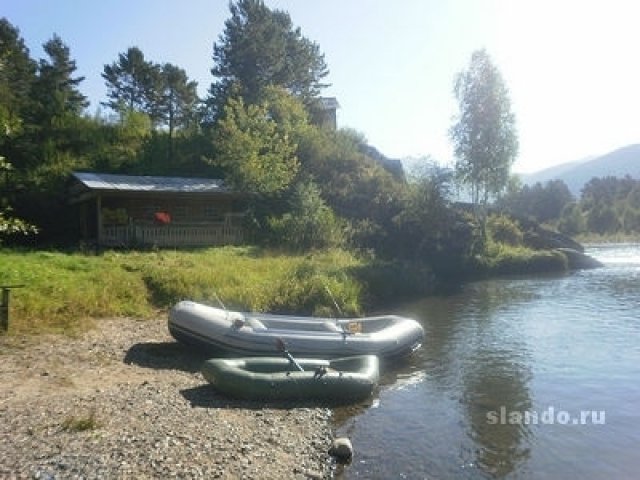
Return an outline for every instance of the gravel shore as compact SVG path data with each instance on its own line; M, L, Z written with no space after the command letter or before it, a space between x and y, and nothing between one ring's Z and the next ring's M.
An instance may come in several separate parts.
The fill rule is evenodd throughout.
M234 401L217 394L199 373L202 356L173 341L167 332L165 320L143 321L128 319L110 319L97 322L95 328L75 338L53 335L20 338L0 336L0 478L137 478L322 479L331 477L331 465L327 453L331 441L330 412L327 408L301 407Z

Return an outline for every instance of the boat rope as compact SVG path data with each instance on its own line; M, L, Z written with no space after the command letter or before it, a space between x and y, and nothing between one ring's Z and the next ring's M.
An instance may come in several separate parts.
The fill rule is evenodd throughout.
M339 306L336 300L329 287L325 283L325 289L329 295L337 311L341 317L345 316L342 310ZM344 341L346 341L347 336L352 334L352 332L348 331L344 326L340 324L338 318L335 318L335 322L336 326L340 329Z
M337 302L328 285L325 284L325 289L329 295L336 309L336 310L340 316L344 317L344 314L342 310L339 306ZM336 321L337 323L337 318Z
M228 320L229 315L229 311L218 295L214 288L213 293L214 297L223 309L224 310L226 315L226 319Z

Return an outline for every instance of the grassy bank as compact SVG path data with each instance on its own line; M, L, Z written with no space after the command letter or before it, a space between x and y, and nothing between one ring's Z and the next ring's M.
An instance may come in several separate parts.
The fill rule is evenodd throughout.
M144 318L166 315L166 310L179 300L189 299L217 305L216 295L222 299L228 308L255 311L320 315L324 316L357 315L431 292L435 280L428 269L416 263L382 262L341 250L334 250L309 254L288 254L252 247L223 247L186 251L106 252L99 255L11 249L0 249L0 285L22 284L26 287L12 292L10 334L54 332L74 333L86 329L98 318L121 316ZM539 251L492 242L483 256L474 259L468 269L451 266L450 279L461 281L472 278L509 274L529 274L567 270L566 257L559 252Z
M0 250L0 284L24 284L25 288L12 293L10 333L35 333L53 331L71 333L79 331L91 324L91 319L113 316L128 316L144 318L165 314L166 309L181 299L190 299L216 304L216 293L231 308L262 311L336 316L335 301L344 315L360 315L368 308L399 297L402 293L416 295L427 290L428 273L414 267L372 261L341 250L302 255L284 254L251 247L225 247L188 251L108 252L98 255L42 251Z
M483 251L467 258L456 258L439 262L436 269L437 278L442 285L446 287L476 280L505 276L523 276L567 272L569 268L569 260L566 255L556 250L542 250L534 249L521 245L511 245L490 240L484 247Z
M480 275L484 276L507 275L522 275L568 271L568 261L565 255L557 251L545 250L535 250L522 246L513 246L502 243L490 242L484 255L475 259L472 268Z

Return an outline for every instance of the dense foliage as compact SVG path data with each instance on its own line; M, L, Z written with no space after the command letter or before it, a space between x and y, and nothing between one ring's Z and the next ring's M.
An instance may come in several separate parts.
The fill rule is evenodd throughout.
M565 183L560 180L552 180L543 184L537 183L532 186L515 185L497 203L498 207L520 217L527 218L556 227L559 231L570 235L591 234L604 235L637 235L640 231L640 181L627 176L623 178L611 177L593 178L583 187L580 198L574 199Z
M299 163L296 154L296 145L292 143L285 124L275 121L269 114L269 106L265 104L252 104L246 105L241 98L229 98L222 117L217 124L215 139L216 156L215 161L227 170L227 181L237 190L260 194L275 194L288 187L298 172Z
M603 234L620 232L629 233L640 233L640 181L628 177L622 178L606 177L592 179L583 187L580 203L581 210L585 218L588 231Z
M530 185L511 184L506 194L496 202L498 206L506 208L516 215L530 218L542 223L550 222L558 219L566 206L574 199L566 184L561 180L551 180L543 184L539 182L531 186Z
M477 250L477 244L480 234L478 226L473 218L453 206L451 201L453 173L436 165L427 163L409 180L401 209L394 219L397 232L395 236L394 256L411 260L417 258L426 259L436 271L448 275L453 271L463 269L466 262Z
M345 222L338 217L322 198L319 187L310 181L296 184L289 202L289 211L278 217L272 215L268 217L268 222L271 232L273 245L285 245L294 249L304 251L313 248L330 248L346 246L347 242L348 229Z

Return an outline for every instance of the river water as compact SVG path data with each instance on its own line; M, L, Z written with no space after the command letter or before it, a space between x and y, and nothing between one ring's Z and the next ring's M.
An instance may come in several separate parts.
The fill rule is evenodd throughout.
M512 478L553 479L640 479L640 244L589 247L586 252L605 263L604 268L553 276L496 279L470 283L449 294L427 298L403 308L398 312L422 320L427 337L424 346L404 364L386 371L376 397L366 405L335 410L336 433L351 438L355 452L351 466L338 467L337 478L348 479L476 479Z

